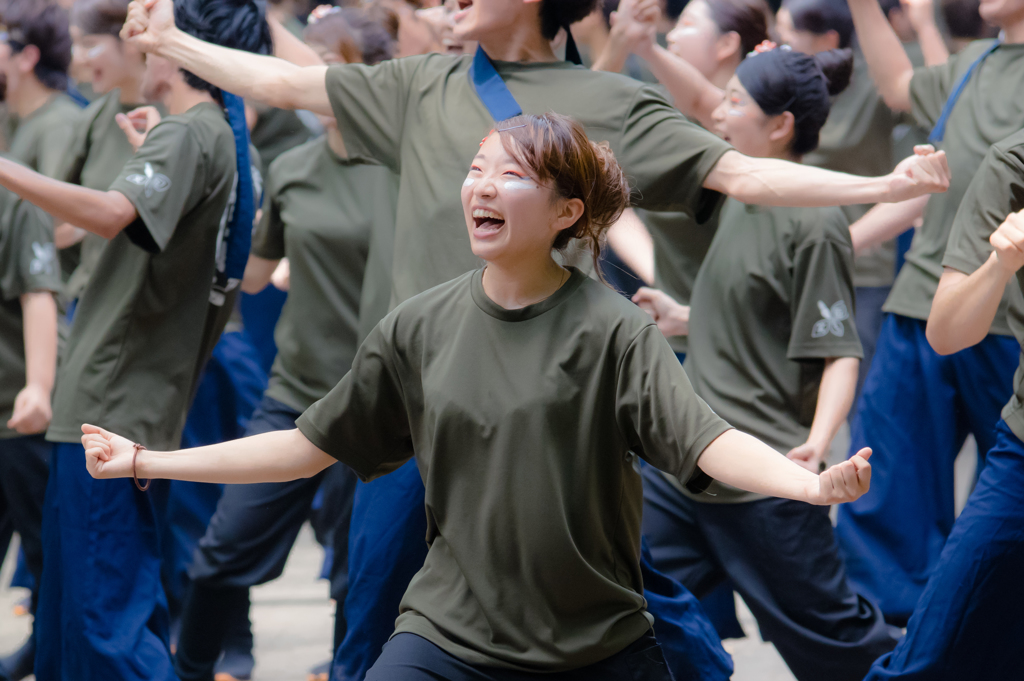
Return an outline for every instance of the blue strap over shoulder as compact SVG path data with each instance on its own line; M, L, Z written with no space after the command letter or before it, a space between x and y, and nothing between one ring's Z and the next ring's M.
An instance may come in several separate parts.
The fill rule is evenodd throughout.
M943 141L949 118L956 104L973 74L984 60L1001 45L1001 41L996 41L982 54L971 65L956 86L945 103L938 119L928 138L929 143L936 144Z
M242 279L248 259L256 208L255 190L251 168L250 147L250 139L245 117L244 100L236 95L222 91L223 100L228 122L231 126L235 141L237 165L237 190L234 208L229 219L225 236L226 250L222 266L218 257L218 275L222 275L226 279L227 289L233 288L231 281L237 282Z
M479 97L490 113L496 123L522 114L523 110L512 94L491 60L482 47L479 46L469 71L470 79ZM567 38L566 49L566 60L576 64L581 64L582 60L570 30L566 27Z

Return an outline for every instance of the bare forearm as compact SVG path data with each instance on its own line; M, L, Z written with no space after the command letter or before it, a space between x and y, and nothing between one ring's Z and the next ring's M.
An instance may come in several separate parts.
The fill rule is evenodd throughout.
M889 195L888 177L861 177L770 158L751 158L730 150L720 160L705 181L705 187L728 195L744 203L768 206L789 206L818 207L875 203L885 201Z
M854 357L828 358L820 383L815 413L807 442L818 444L827 450L843 422L845 422L853 403L857 383L860 360Z
M255 294L261 292L270 282L273 274L280 260L275 260L263 258L255 255L250 254L244 273L241 288L243 292L250 294Z
M926 335L932 348L940 354L948 355L972 346L983 340L988 333L996 315L1006 287L1013 275L999 267L994 252L981 267L969 276L961 272L947 268L943 274L933 301L927 324Z
M58 333L57 324L57 307L52 293L47 291L26 294L21 297L21 302L23 317L23 335L25 347L26 371L26 384L38 386L47 396L51 392L54 384L57 358Z
M934 22L917 28L918 41L921 47L926 66L935 66L945 64L949 57L949 51L942 34L936 24Z
M850 226L850 231L855 254L859 254L896 237L914 226L915 221L922 217L928 202L928 195L893 204L879 204L868 211L865 215Z
M632 209L627 209L619 220L608 230L608 242L617 255L648 285L653 285L654 279L654 247L653 240L646 227Z
M630 45L624 35L614 27L604 48L592 66L593 71L606 71L616 73L621 73L625 66L626 61L630 53Z
M285 28L279 21L269 16L267 19L271 32L275 56L299 66L323 66L324 62L315 51Z
M7 159L0 158L0 184L30 202L40 207L59 222L66 222L108 239L113 238L136 219L137 213L129 200L120 193L98 191L52 179Z
M282 482L311 477L334 463L334 459L317 448L298 431L294 430L272 432L204 447L168 452L142 451L137 460L137 473L140 478L157 478L228 484L242 484L272 482Z
M686 115L697 120L704 128L713 129L712 113L722 100L723 92L709 81L691 64L658 45L640 53L646 60L652 72L661 84L667 88L676 107Z
M909 84L913 73L913 66L903 47L876 0L850 0L849 5L853 17L858 39L873 79L881 95L890 108L900 111L909 111L911 107L910 101Z
M818 477L793 462L756 438L736 430L730 430L717 438L703 452L699 460L699 468L716 480L741 489L761 494L813 503L813 491L818 487Z
M248 52L226 48L201 41L177 29L173 29L161 44L159 53L175 62L185 69L221 88L245 98L250 98L282 109L307 109L325 115L331 115L332 111L325 87L326 66L298 66L280 58L253 54Z

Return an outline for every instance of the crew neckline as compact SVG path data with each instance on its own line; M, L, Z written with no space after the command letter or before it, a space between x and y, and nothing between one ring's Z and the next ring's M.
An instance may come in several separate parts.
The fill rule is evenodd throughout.
M505 309L496 303L488 297L483 287L482 280L484 267L477 271L472 277L471 288L472 297L477 307L490 316L501 321L516 322L525 321L539 316L558 306L576 291L587 278L581 271L574 267L568 266L570 276L560 288L546 298L538 302L519 309Z

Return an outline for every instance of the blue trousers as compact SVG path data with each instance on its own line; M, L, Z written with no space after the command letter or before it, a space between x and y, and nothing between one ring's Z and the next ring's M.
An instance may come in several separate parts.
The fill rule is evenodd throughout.
M799 681L859 681L877 657L893 649L896 639L876 606L850 588L834 539L827 508L790 500L770 499L738 504L699 503L688 498L651 467L644 468L644 530L657 566L700 597L728 577L747 603L766 636L773 643Z
M908 625L907 634L895 650L877 661L865 681L981 681L1022 678L1020 645L1024 637L1024 619L1019 614L1024 604L1024 477L1024 444L1001 420L996 429L996 445L988 452L986 466L968 503L956 521Z
M629 646L606 659L583 668L567 672L549 673L528 673L505 669L470 665L455 657L418 635L406 633L398 634L384 646L381 655L366 676L366 681L617 681L625 680L672 681L659 645L653 634L649 632Z
M138 491L131 479L95 480L87 472L83 447L75 443L58 443L53 448L44 510L43 533L44 558L39 602L35 623L37 642L35 673L38 681L175 681L169 646L169 615L161 580L161 562L157 516L152 495Z
M415 573L422 567L427 551L423 482L413 460L394 472L367 484L359 483L356 489L349 542L349 589L343 610L349 629L336 654L331 676L332 681L362 681L393 632L402 596ZM645 556L641 566L649 612L655 617L655 629L665 657L675 681L729 679L733 670L732 661L696 599L679 584L655 571Z
M890 314L885 322L852 426L851 454L866 446L873 448L871 490L860 499L839 507L836 534L853 584L877 602L889 621L902 625L911 614L939 558L954 521L954 460L970 432L975 436L980 454L994 447L996 426L1003 405L1012 391L1012 379L1021 348L1013 338L991 335L977 345L950 356L940 356L931 348L925 336L926 322Z

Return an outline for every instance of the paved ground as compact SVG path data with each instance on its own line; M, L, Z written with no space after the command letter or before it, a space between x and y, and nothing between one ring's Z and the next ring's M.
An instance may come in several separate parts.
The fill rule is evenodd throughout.
M307 529L300 536L281 579L253 591L253 613L257 660L255 681L304 681L307 669L329 657L331 645L333 606L328 597L327 582L317 579L323 554ZM740 601L740 621L748 635L746 639L726 641L726 647L734 658L736 670L733 679L737 681L794 681L792 676L772 645L760 640L753 618ZM28 630L28 617L12 617L12 607L25 596L25 591L7 589L13 567L9 559L0 572L0 638L0 654L5 654L21 643ZM973 450L969 450L958 464L960 506L966 495L966 482L973 478ZM843 449L842 442L837 442L837 452Z

